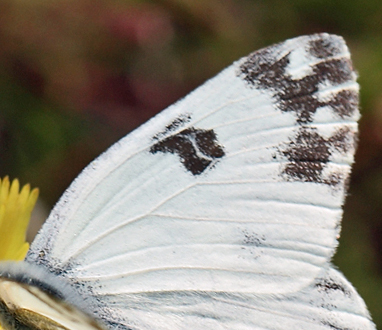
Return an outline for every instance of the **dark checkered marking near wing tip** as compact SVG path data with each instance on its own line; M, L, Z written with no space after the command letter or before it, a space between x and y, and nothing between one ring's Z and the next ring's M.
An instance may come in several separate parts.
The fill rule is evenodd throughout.
M318 108L325 106L330 106L335 114L342 118L351 116L358 109L358 93L350 90L344 90L340 92L332 98L324 101L319 101L314 94L319 88L319 84L327 81L338 85L353 80L353 70L351 62L348 58L339 58L333 57L341 53L340 47L341 43L338 37L323 35L316 37L309 42L307 52L321 60L316 64L312 66L312 73L300 79L294 79L285 71L290 61L290 53L278 59L278 54L283 45L282 43L253 53L247 57L245 61L240 66L238 75L244 79L250 86L271 90L274 94L276 105L282 112L295 112L298 124L302 125L313 122L313 117Z
M311 127L301 126L295 137L289 141L286 145L278 148L277 152L288 160L287 164L283 167L282 174L283 178L287 181L291 181L312 182L326 184L334 187L345 180L342 173L332 173L328 176L324 176L324 170L328 163L333 152L339 152L344 154L354 148L355 138L353 132L347 127L337 130L331 137L327 139L318 134L317 129Z
M166 126L165 130L154 136L153 139L157 142L150 148L150 152L154 154L158 152L177 154L181 162L188 171L195 175L199 175L204 172L207 168L211 168L217 163L218 159L222 158L225 154L223 147L218 142L216 134L212 129L210 130L199 129L192 127L182 130L176 134L167 136L169 132L171 132L180 127L190 120L189 116L185 117L180 117L174 120L173 122Z
M331 38L317 38L319 39L314 39L309 42L309 52L314 56L318 58L325 58L333 56L339 55L341 51L336 42Z

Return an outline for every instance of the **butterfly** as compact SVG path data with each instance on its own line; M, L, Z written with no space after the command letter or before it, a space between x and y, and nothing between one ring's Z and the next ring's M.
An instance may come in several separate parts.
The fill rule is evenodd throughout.
M24 262L0 264L0 318L5 329L119 329L123 330L228 329L308 330L353 329L375 329L363 300L342 274L331 265L330 261L338 243L343 204L354 155L357 130L359 89L347 46L341 37L323 33L291 39L253 53L239 60L194 91L115 144L86 168L64 193L31 246Z

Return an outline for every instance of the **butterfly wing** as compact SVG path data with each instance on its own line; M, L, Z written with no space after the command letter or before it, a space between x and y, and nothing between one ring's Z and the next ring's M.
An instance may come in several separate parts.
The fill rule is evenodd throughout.
M332 35L320 34L298 38L258 51L238 61L224 71L117 143L87 167L63 195L30 248L26 261L39 264L78 287L86 302L86 308L111 324L117 320L120 327L151 328L129 314L129 308L143 317L140 306L159 306L162 322L166 323L165 310L175 308L183 295L200 298L199 293L243 295L290 295L308 288L327 265L337 244L346 182L353 159L358 113L358 89L348 50L342 38ZM164 297L171 292L168 305L159 297Z
M113 321L116 329L119 325L123 330L126 323L115 322L116 320L127 319L129 327L133 329L158 329L162 330L175 329L209 329L226 330L230 329L251 330L255 329L280 330L290 329L297 330L323 330L336 329L359 330L376 330L375 326L370 319L367 309L362 299L342 274L331 268L324 268L310 285L299 291L288 295L211 292L199 292L187 291L135 294L128 294L120 300L111 299L116 305L121 304L125 307L115 312L115 308L108 308L109 316Z

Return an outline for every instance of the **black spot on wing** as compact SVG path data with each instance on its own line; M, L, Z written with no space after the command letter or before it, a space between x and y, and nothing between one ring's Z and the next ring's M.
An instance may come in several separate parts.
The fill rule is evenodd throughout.
M315 287L319 292L328 294L332 292L340 292L348 297L352 296L351 295L351 292L346 289L343 285L344 284L340 283L329 277L327 278L320 278L316 279Z
M153 139L158 141L150 148L150 152L154 154L158 152L177 154L181 162L187 170L194 175L198 175L204 172L208 168L214 167L218 159L222 158L225 154L223 147L218 142L216 133L212 130L197 129L193 127L188 128L181 131L176 134L171 135L165 138L163 137L167 132L172 131L181 126L182 124L178 118L166 127L165 131L158 134Z
M256 233L253 232L251 233L246 230L243 230L244 239L243 241L244 245L254 246L258 247L264 245L266 239L264 235L260 235Z
M239 74L250 86L254 86L261 89L271 90L277 106L282 112L295 112L297 119L297 123L303 125L313 121L313 117L319 107L330 106L334 113L341 118L351 116L358 107L358 98L354 92L346 91L342 91L327 100L320 101L315 94L318 91L320 84L327 82L338 85L353 80L353 70L351 62L348 58L332 58L340 53L337 43L330 38L324 36L310 42L309 53L321 60L311 66L312 73L296 80L287 73L287 67L290 63L290 52L279 59L281 44L258 51L248 56L246 60L240 65ZM351 97L350 103L344 101L347 96Z
M290 82L290 85L285 87L278 97L279 99L278 105L281 111L286 112L294 112L297 117L297 121L300 125L312 122L317 109L328 105L336 115L342 118L351 116L358 108L358 94L353 91L343 90L339 92L330 99L321 102L313 93L317 92L319 83L326 80L336 84L343 83L351 79L351 71L349 68L339 69L348 65L347 61L343 61L336 60L318 64L315 68L312 76L308 76L299 80L298 83L290 79L286 80Z
M309 44L309 52L314 56L318 58L325 58L335 56L339 54L341 50L340 49L338 44L334 42L330 39L325 38L321 38L319 39L310 41Z
M334 86L355 80L350 58L340 56L343 48L343 41L337 37L323 34L315 36L306 43L295 43L301 47L305 47L307 59L312 58L309 74L299 78L292 77L288 72L288 68L293 50L286 52L283 44L276 45L259 51L249 55L239 68L239 74L249 86L271 91L275 103L275 107L281 111L294 113L296 117L296 125L300 127L287 145L279 148L278 152L289 161L282 169L282 176L284 180L321 183L334 186L344 182L343 173L332 173L324 175L325 169L330 161L333 152L346 153L354 147L354 133L346 128L339 130L331 138L326 138L320 135L318 129L314 128L314 116L319 108L327 107L338 119L344 119L353 115L358 110L358 92L343 88L325 98L317 96L320 87L329 84Z
M326 326L330 329L335 330L351 330L353 329L347 328L339 327L335 325L332 323L326 321L322 321L324 322L320 322L325 326Z
M351 62L348 58L344 58L334 59L328 58L317 64L313 66L313 74L310 76L315 76L315 83L318 84L326 80L334 84L339 84L344 83L353 79L353 68Z
M358 108L359 100L359 96L357 92L350 90L342 90L334 96L334 97L331 101L330 105L337 115L343 119L346 117L353 115L354 113Z
M168 125L166 126L165 131L166 132L173 131L180 127L184 126L187 123L191 120L191 115L189 114L184 114L182 115L181 115Z
M345 179L342 173L332 173L329 175L324 175L324 169L330 161L333 152L346 153L354 147L354 141L353 134L348 127L340 129L327 139L318 134L317 129L303 126L298 131L295 137L285 146L278 149L278 152L288 160L288 162L283 169L282 173L285 179L289 181L295 181L323 183L334 187Z
M135 330L136 328L134 329L129 326L126 326L126 325L119 322L108 320L110 319L104 320L106 319L102 320L107 324L109 329L127 330Z
M246 229L242 231L243 236L243 244L241 248L241 249L246 251L252 260L253 259L257 259L261 257L264 253L264 250L261 248L266 245L266 237L255 232L250 232ZM239 257L240 259L244 256L240 255Z

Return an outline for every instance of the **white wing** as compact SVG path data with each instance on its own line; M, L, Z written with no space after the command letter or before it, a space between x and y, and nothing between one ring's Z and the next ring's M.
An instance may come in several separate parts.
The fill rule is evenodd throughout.
M347 48L341 37L321 34L298 38L258 51L239 61L120 141L88 166L64 194L33 243L26 259L30 263L38 263L78 287L86 302L83 306L110 325L117 324L122 329L164 329L183 329L193 325L192 312L201 315L202 310L190 310L191 315L177 313L178 326L166 327L172 317L165 310L175 310L183 304L204 304L198 300L204 295L239 296L254 306L271 306L269 295L281 296L287 301L307 290L326 268L337 244L344 197L344 184L349 174L353 157L358 115L358 88ZM259 328L264 329L279 329L266 324L266 319L256 312L247 320L235 321L235 329ZM216 323L223 329L233 329L223 321L230 318L223 314L207 310L203 325L196 322L194 328L207 328ZM144 306L158 306L160 313L149 312ZM319 310L313 320L306 319L320 327ZM308 308L301 300L292 308ZM191 318L188 324L180 315ZM236 316L231 306L230 315Z
M129 294L116 304L124 304L122 315L129 320L129 326L133 329L157 329L161 330L178 329L251 330L255 329L280 330L334 330L338 329L355 330L376 329L370 320L365 304L351 285L340 273L333 269L327 268L322 270L318 277L308 286L301 291L288 295L263 294L259 295L216 292L197 292L191 291L136 294ZM109 315L116 320L121 319L121 314L113 315L113 306ZM109 297L111 301L115 301L115 297Z

